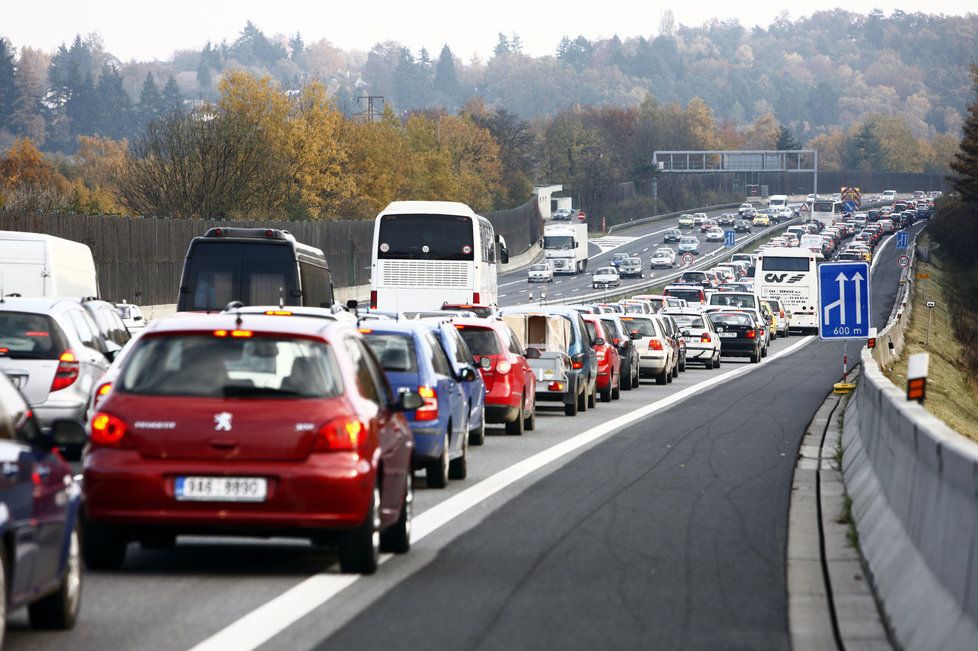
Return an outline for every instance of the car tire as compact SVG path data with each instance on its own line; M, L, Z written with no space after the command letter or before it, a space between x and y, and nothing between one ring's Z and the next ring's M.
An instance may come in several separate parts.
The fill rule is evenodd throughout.
M676 367L674 366L672 370L672 371L666 373L666 380L667 384L672 383L674 378L676 374Z
M768 353L768 348L766 345L761 351L761 357L763 358L767 357Z
M371 504L363 523L354 530L345 532L340 541L338 552L340 568L342 573L372 574L376 571L379 561L381 536L380 527L380 493L379 486L375 485L373 489Z
M623 381L620 376L619 381L619 390L631 391L632 387L633 378L632 369L632 365L633 364L629 363L628 368L628 372L627 377L625 377Z
M673 367L673 369L671 375L673 379L678 377L680 369L678 363Z
M392 525L381 533L381 551L398 554L403 554L408 552L410 548L410 539L413 520L413 502L414 498L413 485L413 473L407 472L405 483L405 495L398 520Z
M429 488L444 488L448 485L449 475L449 456L450 438L448 434L451 430L451 423L449 423L448 428L445 434L442 452L438 458L428 460L425 465L426 477L426 483Z
M611 396L612 400L616 400L620 399L621 395L621 391L622 385L621 375L619 372L617 384L614 385L611 390Z
M479 426L469 433L469 443L474 446L480 446L484 444L485 438L485 429L486 425L485 416L485 407L484 405Z
M535 430L536 423L536 419L535 408L534 410L530 410L528 415L524 419L524 431L531 431Z
M685 358L684 358L681 363L679 367L679 371L681 372L685 372L687 367L687 363Z
M587 405L588 409L595 409L597 402L597 385L595 381L595 386L591 393L587 397Z
M524 435L525 427L525 409L524 411L525 396L521 396L519 411L517 417L514 421L505 423L505 428L507 435L518 436Z
M599 395L601 402L612 402L612 389L609 382L609 388L605 390L600 390Z
M564 410L565 416L575 417L578 413L578 402L576 399L570 403L564 403Z
M664 370L655 376L656 383L659 385L666 385L668 381L669 373L668 369L662 369Z
M751 353L750 358L750 362L753 363L759 363L760 359L760 355L759 354L755 352L756 353Z
M718 353L716 357L713 361L712 366L715 370L721 367L721 357Z
M117 530L94 522L86 518L82 521L81 530L81 546L82 554L85 564L89 569L106 570L117 570L121 568L125 560L128 542Z
M71 629L75 624L81 601L82 573L81 542L77 517L70 532L68 555L65 565L65 570L58 589L54 592L28 606L29 621L32 627L42 629Z
M464 437L461 446L462 452L460 456L450 461L448 474L450 479L455 480L464 480L467 476L467 466L468 438L468 432L464 431L462 435Z
M639 388L641 384L641 375L640 368L636 365L633 376L632 381L632 388Z

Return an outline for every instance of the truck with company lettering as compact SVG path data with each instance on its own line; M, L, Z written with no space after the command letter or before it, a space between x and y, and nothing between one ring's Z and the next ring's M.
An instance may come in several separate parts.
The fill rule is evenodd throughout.
M582 222L578 223L546 224L544 231L544 257L554 265L554 274L578 274L586 271L588 259L588 239L587 224Z

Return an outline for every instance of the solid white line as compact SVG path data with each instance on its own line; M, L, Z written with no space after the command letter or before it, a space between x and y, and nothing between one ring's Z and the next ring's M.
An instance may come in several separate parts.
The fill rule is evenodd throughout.
M895 233L887 237L879 247L878 251L875 255L870 267L870 272L873 273L878 262L881 257L883 250L891 240L895 237Z
M635 422L715 385L746 374L780 358L793 353L818 338L809 336L757 364L753 364L712 377L669 396L590 429L523 460L452 496L415 517L412 528L412 543L416 543L497 493L551 463L603 437L614 434ZM363 577L351 574L320 573L312 576L261 606L194 647L191 651L222 651L226 649L249 650L257 648L313 610L331 599ZM392 557L386 554L380 558L382 563Z

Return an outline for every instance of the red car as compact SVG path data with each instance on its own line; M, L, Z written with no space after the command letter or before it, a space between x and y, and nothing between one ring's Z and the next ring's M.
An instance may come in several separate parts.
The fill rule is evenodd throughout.
M412 434L402 412L421 407L425 400L410 391L394 399L381 368L358 332L345 325L301 316L287 319L261 315L177 315L149 325L126 357L91 421L91 443L84 470L83 554L90 567L112 569L124 564L128 542L137 541L146 546L172 546L178 534L305 537L315 544L337 544L343 572L373 573L381 548L400 554L409 549L413 494L411 480Z
M535 409L536 377L526 360L527 356L540 355L535 349L524 350L510 327L501 321L469 318L455 318L453 322L468 346L480 368L485 386L485 409L486 421L490 423L504 423L508 435L520 435L535 428Z
M597 377L597 389L603 402L609 402L613 399L619 399L621 387L621 357L605 328L600 315L583 314L583 319L593 342L593 347L597 355L598 372Z

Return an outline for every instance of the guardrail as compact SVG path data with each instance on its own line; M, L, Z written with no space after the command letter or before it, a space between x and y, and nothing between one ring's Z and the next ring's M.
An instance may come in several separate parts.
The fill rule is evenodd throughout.
M906 401L904 393L884 376L869 349L862 350L863 371L854 398L846 412L843 439L843 473L859 536L860 546L897 644L906 649L974 649L978 634L978 445L957 433L918 404Z

